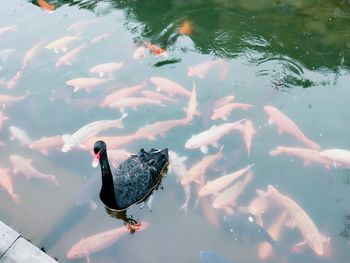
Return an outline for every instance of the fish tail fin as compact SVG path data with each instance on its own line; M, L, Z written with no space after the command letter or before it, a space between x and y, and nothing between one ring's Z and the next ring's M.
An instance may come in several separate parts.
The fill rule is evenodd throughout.
M12 194L11 197L14 203L15 202L17 204L21 203L21 199L18 195L14 194Z
M315 142L307 138L305 138L304 141L305 144L312 149L317 150L321 150L321 146Z
M58 186L60 185L57 180L55 176L53 175L48 175L48 179Z

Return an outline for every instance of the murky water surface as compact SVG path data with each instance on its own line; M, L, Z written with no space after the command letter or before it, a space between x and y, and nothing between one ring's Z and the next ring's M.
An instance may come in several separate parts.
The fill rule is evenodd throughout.
M146 91L158 92L151 78L160 77L174 81L190 91L195 84L199 113L191 122L177 125L162 134L125 141L125 137L106 143L128 151L135 154L141 148L167 148L186 158L185 165L188 170L205 156L199 149L187 149L183 146L193 135L207 130L212 126L245 118L251 120L256 131L249 156L240 131L232 131L221 138L218 143L224 146L223 157L215 162L197 181L206 182L253 164L253 177L231 207L236 215L242 216L247 224L250 213L237 212L257 196L256 189L266 190L268 185L273 185L284 195L294 200L307 214L322 235L329 238L321 257L308 245L297 249L294 245L303 241L318 239L302 234L305 215L289 215L285 220L295 227L282 226L273 257L264 260L259 257L259 248L266 237L250 225L238 223L230 225L222 219L229 210L212 208L215 195L205 198L196 206L198 182L191 182L191 198L186 212L180 209L185 200L185 193L172 170L164 179L162 188L155 193L151 211L135 207L128 211L136 219L150 223L148 228L133 235L126 234L110 246L90 254L90 262L200 262L199 251L211 250L233 262L349 262L350 210L350 173L348 169L330 164L328 168L319 163L308 164L303 159L285 154L274 156L268 153L278 146L309 147L290 134L279 134L276 124L269 125L264 106L271 105L293 120L306 136L320 145L323 150L335 148L350 150L350 85L350 1L170 1L51 1L49 5L45 1L3 0L0 15L0 94L19 97L12 104L8 98L2 98L4 120L0 133L1 168L7 169L13 184L13 197L1 188L0 218L60 262L85 262L86 258L67 259L67 251L82 238L123 226L123 222L108 215L98 196L100 179L95 180L82 190L83 185L97 172L91 166L92 157L90 151L95 137L85 148L62 152L62 134L72 134L86 124L99 120L117 119L122 116L119 108L99 107L104 98L115 91L143 83L143 87L132 96L143 97ZM99 136L129 136L145 125L161 121L185 119L189 97L176 94L167 102L124 108L128 115L123 121L124 128L104 131ZM215 101L234 94L236 102L253 105L246 110L236 109L227 115L227 120L211 118ZM58 185L47 178L25 178L20 167L29 162L9 159L13 153L32 160L31 165L44 175L55 175ZM264 228L273 236L270 226L275 225L283 211L269 199L271 207L263 216ZM76 92L66 82L72 79L89 77L102 78L107 81L92 86L88 91L77 85ZM123 64L117 71L102 76L89 71L93 66L111 62ZM43 137L54 137L52 148L47 141L37 149L31 142ZM190 73L190 69L204 62L211 67ZM49 44L65 36L75 36L66 43ZM96 210L83 203L90 199L97 204ZM216 154L219 149L209 145L207 154ZM24 167L24 173L29 174L30 168ZM68 57L60 57L75 49Z

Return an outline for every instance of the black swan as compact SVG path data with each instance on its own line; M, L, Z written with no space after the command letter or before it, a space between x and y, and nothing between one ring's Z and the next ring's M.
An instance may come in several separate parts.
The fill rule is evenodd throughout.
M128 209L132 205L145 201L151 195L153 190L158 186L162 176L166 173L169 160L167 149L159 150L151 149L151 151L147 152L143 149L136 155L131 156L121 164L112 172L108 161L106 145L104 141L97 141L94 145L94 159L92 164L95 168L100 162L102 177L102 185L100 193L100 198L106 207L112 210L121 211Z

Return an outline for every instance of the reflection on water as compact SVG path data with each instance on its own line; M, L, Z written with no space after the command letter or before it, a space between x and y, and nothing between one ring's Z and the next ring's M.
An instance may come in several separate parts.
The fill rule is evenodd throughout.
M92 262L197 262L200 251L212 251L231 262L349 262L349 185L347 181L349 162L337 159L335 152L322 152L327 158L315 150L306 149L307 145L321 145L322 149L350 149L348 104L350 97L349 83L350 55L350 5L348 1L245 1L122 1L4 0L0 14L0 143L1 164L0 219L9 224L34 243L62 262L85 262L86 254L68 254L85 237L105 238L111 230L115 242L88 248ZM109 216L98 196L101 181L99 174L93 176L90 151L97 139L104 139L113 151L114 164L142 148L169 148L177 157L160 189L155 193L151 211L146 211L138 204L116 218ZM64 138L89 124L104 120L117 120L121 115L119 111L126 111L129 115L123 119L123 128L101 129L99 135L81 134L76 149L63 153ZM149 222L149 227L140 233L128 235L123 221ZM237 182L229 183L222 176L233 174L249 164L255 164L252 170L253 176L241 175ZM199 192L208 183L221 178L219 187L214 185L210 195L199 197ZM265 105L270 105L284 115L264 112ZM21 163L9 160L12 155L23 156ZM210 158L219 152L220 145L225 145L217 161ZM46 179L55 174L59 187ZM190 149L184 145L191 137L195 142ZM291 221L295 224L293 228L284 227ZM233 123L243 118L241 125Z

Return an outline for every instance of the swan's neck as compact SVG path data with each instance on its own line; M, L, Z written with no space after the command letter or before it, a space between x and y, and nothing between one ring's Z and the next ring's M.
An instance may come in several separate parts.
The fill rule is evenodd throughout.
M114 183L112 173L109 164L107 154L105 151L101 156L100 158L100 162L102 177L102 185L100 193L100 198L101 200L107 207L112 208L116 208L116 199L115 194Z

